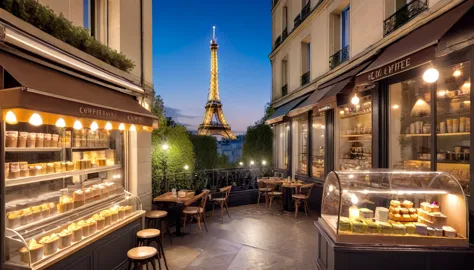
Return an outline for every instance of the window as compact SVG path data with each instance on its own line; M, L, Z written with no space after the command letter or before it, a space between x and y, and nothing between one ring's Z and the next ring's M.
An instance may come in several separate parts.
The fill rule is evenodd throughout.
M330 70L336 67L349 59L350 32L350 6L348 5L341 12L331 14L330 27L330 36L331 48L333 53L330 57L329 62Z
M288 8L289 7L285 6L283 8L282 16L283 30L287 29L288 23Z
M83 0L83 14L84 28L91 30L91 15L90 10L91 12L91 8L90 1L92 0Z
M302 69L301 84L302 86L308 83L309 83L310 78L311 60L311 44L309 41L305 41L301 43L302 53ZM306 40L310 40L309 36Z
M305 175L307 174L308 170L307 166L308 164L308 117L306 116L302 116L297 119L298 128L297 130L296 143L298 147L297 149L298 157L297 156L298 163L297 170L298 174Z
M349 46L350 40L349 41L350 35L350 6L347 6L341 13L341 39L342 49L348 46Z
M283 60L282 63L281 84L282 82L282 96L285 96L288 92L288 64L287 60Z
M289 132L290 128L289 123L284 123L282 124L276 125L274 128L274 139L275 145L274 149L275 157L275 163L278 169L288 169L288 140Z
M312 164L311 162L312 168L312 177L319 179L324 179L325 175L324 174L324 166L325 144L325 133L326 125L325 116L324 112L314 115L313 114L312 129Z

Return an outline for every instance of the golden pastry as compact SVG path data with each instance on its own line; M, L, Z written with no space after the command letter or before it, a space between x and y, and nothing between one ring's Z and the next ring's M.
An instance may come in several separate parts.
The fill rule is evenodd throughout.
M402 202L402 206L405 208L412 208L413 206L413 202L406 200Z
M70 230L66 229L65 229L58 234L60 238L59 244L59 248L63 249L64 248L70 246L72 242L72 233Z
M44 255L50 255L56 252L58 248L59 244L59 236L54 233L52 235L43 237L39 242L39 243L44 245Z
M417 210L414 208L409 208L409 213L412 214L416 214Z
M400 206L400 201L396 200L391 200L390 205L390 206L395 208Z
M94 214L92 218L96 221L97 225L97 230L102 230L105 226L105 218L103 217L99 214Z
M31 257L31 263L35 263L43 258L44 250L44 245L40 244L37 243L36 240L32 239L33 240L30 240L27 247L24 247L19 250L21 262L22 261L26 263L30 263L30 255Z
M404 215L402 214L408 214L409 212L410 211L406 208L400 208L400 214Z
M393 217L393 220L398 221L400 221L402 218L403 217L399 214L395 214Z

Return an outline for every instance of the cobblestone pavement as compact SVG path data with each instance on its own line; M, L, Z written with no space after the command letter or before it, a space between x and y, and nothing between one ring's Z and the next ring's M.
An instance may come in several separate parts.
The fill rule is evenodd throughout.
M167 236L164 237L165 251L168 265L171 270L184 269L307 269L317 269L314 261L317 253L317 238L316 229L313 223L317 218L317 214L307 217L301 212L298 219L294 219L294 213L288 213L277 210L278 205L274 205L272 210L266 209L263 203L259 206L251 205L230 208L231 219L227 215L224 219L224 224L221 223L220 212L216 209L215 215L206 219L208 226L209 232L200 233L196 223L185 229L186 235L182 237L173 237L173 245L169 243Z

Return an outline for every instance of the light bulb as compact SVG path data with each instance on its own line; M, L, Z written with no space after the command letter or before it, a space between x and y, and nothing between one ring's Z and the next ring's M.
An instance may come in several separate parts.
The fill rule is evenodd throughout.
M12 111L8 111L6 114L5 121L9 124L17 124L18 122L16 116Z
M166 143L162 145L162 149L164 150L168 150L169 148L168 143L167 145Z
M130 131L135 132L136 132L136 128L135 125L132 124L130 127Z
M190 166L186 165L184 167L185 170L188 170L190 168L188 167Z
M351 102L354 106L355 105L359 104L360 100L358 96L356 95L358 94L354 94L353 99L352 97Z
M446 91L445 90L442 90L438 91L438 96L440 97L444 97L446 95Z
M122 122L119 126L119 130L123 131L124 129L125 131L125 126Z
M391 107L394 109L398 109L399 107L400 106L396 104Z
M96 131L98 129L98 125L97 122L94 121L91 125L90 127L91 131Z
M250 161L250 165L254 165L254 161L252 161L254 160Z
M266 165L266 160L262 160L262 165Z
M105 129L108 130L112 130L112 128L113 128L111 123L109 122L107 122L105 126Z
M465 82L462 87L465 88L470 88L471 87L471 83L469 82Z
M43 122L41 116L37 113L35 113L30 117L29 122L30 124L34 126L39 126L43 124Z
M239 165L242 166L243 166L243 162L239 162Z
M82 123L78 120L76 120L73 125L73 128L77 130L81 130L83 128Z
M416 103L417 105L421 105L424 103L424 99L423 101L421 98L419 98Z
M344 115L345 111L344 113L344 110L341 110L340 113L342 115Z
M423 80L428 83L433 83L437 81L439 77L439 71L434 68L430 68L424 72L423 76Z
M352 204L356 204L360 201L359 200L357 196L353 194L351 198L351 199Z
M64 119L62 118L60 118L56 121L55 126L61 128L67 127L66 126L66 124Z
M456 70L453 72L453 76L455 77L459 77L461 75L461 71L460 70Z

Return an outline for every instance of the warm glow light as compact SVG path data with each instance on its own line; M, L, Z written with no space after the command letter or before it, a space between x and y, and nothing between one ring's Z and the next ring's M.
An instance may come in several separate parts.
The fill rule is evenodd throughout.
M30 124L34 126L39 126L43 124L43 123L42 119L40 115L36 113L35 113L30 117L29 122Z
M76 120L73 125L73 128L77 130L79 130L83 128L82 123L78 120Z
M360 100L358 96L356 95L358 94L354 94L354 95L351 100L351 102L354 106L355 105L359 104Z
M400 106L396 104L391 107L394 109L398 109L399 107Z
M18 122L16 116L12 111L8 111L6 114L6 118L5 121L9 124L17 124Z
M266 160L262 160L262 165L266 165Z
M239 165L242 166L243 166L243 162L239 162Z
M169 148L168 143L167 145L166 143L162 145L162 149L164 150L168 150Z
M334 190L334 186L333 185L329 185L329 189L328 187L329 192L332 192Z
M108 130L112 130L112 128L113 128L111 123L109 122L107 122L105 126L105 129Z
M469 82L465 82L462 87L465 88L470 88L471 87L471 83Z
M420 99L417 100L416 104L418 105L422 105L426 102L420 98Z
M423 75L423 79L424 81L429 83L433 83L437 81L439 77L439 72L434 68L429 68L429 69L425 71Z
M135 125L132 124L130 127L130 131L135 132L136 132L136 128Z
M359 218L359 210L357 206L353 205L349 208L349 218L352 220L354 220Z
M254 161L252 159L250 162L250 165L254 165Z
M95 131L99 128L97 122L94 121L91 125L90 127L91 131Z
M65 120L62 118L60 118L56 121L55 126L61 128L65 128L66 126Z
M358 204L359 200L359 198L355 195L354 194L351 196L351 200L352 204Z
M465 104L469 104L472 103L468 100L462 102Z
M125 131L125 126L122 122L119 126L119 130L123 131L124 129Z
M345 108L346 111L349 111L349 108Z
M438 96L440 97L444 97L446 95L446 91L445 90L442 90L438 91Z
M461 71L460 70L456 70L453 72L453 76L455 77L459 77L461 75Z
M186 165L184 167L185 170L188 170L190 168L188 167L190 166Z
M353 190L352 192L367 194L384 194L403 195L408 194L406 195L415 194L423 194L436 195L440 195L447 194L447 192L446 191L438 190L424 190L426 191L420 190L400 190L396 191L378 190L369 190L365 189L363 190Z
M340 113L342 115L345 113L344 110L341 110Z

